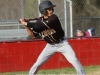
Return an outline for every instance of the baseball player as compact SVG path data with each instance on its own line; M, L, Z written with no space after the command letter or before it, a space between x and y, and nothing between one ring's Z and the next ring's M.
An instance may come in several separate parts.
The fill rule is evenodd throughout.
M65 36L64 32L61 26L61 24L57 16L58 15L53 14L54 10L54 7L57 5L53 5L51 1L47 0L43 1L42 1L39 6L39 10L40 12L43 16L40 17L35 24L30 23L29 20L31 19L25 19L21 18L20 21L24 26L29 34L33 39L35 38L34 33L28 28L31 26L32 26L35 33L40 34L43 39L47 42L47 44L37 59L37 60L31 68L29 72L29 75L33 75L37 73L40 67L50 58L57 52L59 52L64 55L67 60L74 66L76 70L78 75L86 75L84 69L76 56L75 53L72 48L68 42L66 37Z

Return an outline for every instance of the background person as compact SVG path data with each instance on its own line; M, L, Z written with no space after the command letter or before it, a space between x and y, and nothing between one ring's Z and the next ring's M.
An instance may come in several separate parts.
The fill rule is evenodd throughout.
M95 29L94 28L90 28L85 32L81 29L77 29L76 36L77 39L86 39L87 37L91 37L95 36Z
M86 38L86 34L83 30L79 29L77 29L76 36L77 39L85 39Z
M95 29L93 28L89 28L86 32L86 36L89 37L95 36Z

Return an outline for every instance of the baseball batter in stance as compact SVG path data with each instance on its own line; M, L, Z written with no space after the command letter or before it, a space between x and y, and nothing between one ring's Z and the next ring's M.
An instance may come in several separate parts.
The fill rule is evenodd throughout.
M54 10L54 7L57 5L53 5L51 1L47 0L45 0L41 2L39 6L39 9L40 13L44 16L42 16L39 18L38 19L35 24L29 22L30 19L21 18L20 21L24 26L29 34L33 39L35 38L34 33L40 34L43 39L47 42L47 44L37 59L37 60L33 66L31 68L29 72L29 75L33 75L37 73L40 67L47 61L57 52L59 52L64 55L67 60L73 65L76 70L78 75L86 75L84 69L76 56L72 48L68 42L66 37L65 36L64 32L61 26L61 24L57 16L58 15L53 14ZM33 31L28 28L31 26L33 27Z

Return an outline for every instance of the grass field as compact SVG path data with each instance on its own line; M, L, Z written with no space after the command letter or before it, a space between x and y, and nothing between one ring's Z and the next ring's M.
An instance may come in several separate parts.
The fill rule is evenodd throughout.
M75 69L73 68L61 68L63 69L59 69L49 70L40 70L39 69L38 74L43 74L48 75L46 74L51 74L54 75L52 74L62 75L60 74L65 75L63 74L68 75L73 75L74 74L75 75L76 73ZM89 67L84 67L86 74L87 75L100 75L100 66L87 66ZM10 72L4 73L0 73L0 75L27 75L28 74L28 70L27 72Z

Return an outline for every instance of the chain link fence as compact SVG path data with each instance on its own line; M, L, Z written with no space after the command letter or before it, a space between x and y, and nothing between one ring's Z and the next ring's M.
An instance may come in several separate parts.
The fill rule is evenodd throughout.
M40 15L39 12L38 8L39 2L44 1L42 0L0 0L0 39L5 39L12 38L10 39L16 38L18 39L23 38L27 38L28 35L26 31L22 25L18 23L18 19L23 18L21 17L28 18L35 18L39 16ZM76 35L76 31L79 27L80 28L85 31L90 28L92 27L95 28L95 36L99 36L100 27L99 23L100 25L100 0L72 0L72 28L73 26L72 33L73 37L77 36ZM69 32L71 28L67 26L68 27L66 30L65 21L65 13L64 4L64 0L50 0L57 6L53 9L55 10L54 13L58 15L59 18L61 23L64 30L65 31L67 31L67 37L70 37L71 33ZM68 19L71 17L66 18ZM66 0L65 0L66 2L68 1ZM69 11L69 9L66 10ZM69 8L69 5L68 6ZM69 14L70 16L70 13Z
M80 28L85 31L86 31L90 28L94 28L95 30L95 36L100 36L100 32L99 34L100 30L100 0L73 0L73 29L74 27L73 32L76 32L77 27L78 28ZM75 33L74 34L75 37Z

